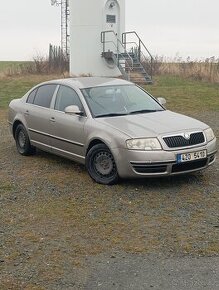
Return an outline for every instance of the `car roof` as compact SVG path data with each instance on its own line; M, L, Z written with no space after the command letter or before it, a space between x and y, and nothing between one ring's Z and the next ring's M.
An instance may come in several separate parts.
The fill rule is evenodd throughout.
M89 88L94 87L102 86L121 85L133 84L133 83L126 81L122 79L117 78L97 77L79 77L77 78L69 78L54 80L43 83L44 84L59 84L71 86L76 87L79 89Z

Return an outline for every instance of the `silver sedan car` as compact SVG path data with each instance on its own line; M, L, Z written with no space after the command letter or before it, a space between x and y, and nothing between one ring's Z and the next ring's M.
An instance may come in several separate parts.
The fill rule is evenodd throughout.
M86 77L55 80L39 84L28 92L21 98L13 100L9 106L9 122L13 136L16 142L18 152L23 155L34 154L37 148L65 157L84 164L89 174L96 182L104 184L112 184L117 182L119 178L151 177L183 174L204 169L214 163L216 151L216 139L211 127L197 120L165 109L165 99L157 99L135 84L123 80L110 78Z

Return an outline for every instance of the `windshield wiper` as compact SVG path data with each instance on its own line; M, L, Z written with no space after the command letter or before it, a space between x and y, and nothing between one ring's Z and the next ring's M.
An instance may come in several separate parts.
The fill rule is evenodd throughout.
M129 114L136 114L147 113L151 113L159 111L163 111L161 110L152 110L144 109L142 110L138 110L130 112Z
M103 114L95 116L95 118L106 117L111 117L120 116L127 115L127 113L105 113L107 114Z

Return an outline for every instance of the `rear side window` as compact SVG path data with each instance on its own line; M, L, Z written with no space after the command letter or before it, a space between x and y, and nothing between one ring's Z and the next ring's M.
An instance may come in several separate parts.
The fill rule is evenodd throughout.
M38 89L36 89L32 91L29 95L27 99L27 103L29 103L33 104L34 100L37 90Z
M44 107L49 108L50 106L51 101L56 88L56 85L52 85L53 84L49 85L44 85L38 88L36 95L35 94L34 104L40 106Z

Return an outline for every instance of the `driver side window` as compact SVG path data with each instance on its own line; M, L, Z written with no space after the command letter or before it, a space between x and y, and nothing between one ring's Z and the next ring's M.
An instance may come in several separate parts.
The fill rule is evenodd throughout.
M72 89L66 86L60 86L60 87L57 93L55 105L55 110L62 111L64 112L65 108L69 106L74 105L78 106L81 111L85 111L83 110L83 106L76 92Z

